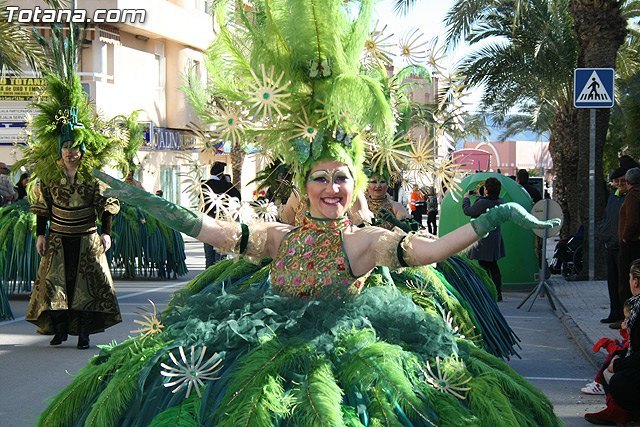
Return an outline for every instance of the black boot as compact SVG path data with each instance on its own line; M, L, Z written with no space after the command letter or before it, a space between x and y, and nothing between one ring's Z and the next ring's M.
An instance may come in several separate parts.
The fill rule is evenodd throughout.
M90 336L90 327L92 319L92 316L90 312L80 311L82 312L78 312L78 328L79 326L77 349L87 349L90 347L89 342L90 344L89 334Z
M66 310L56 310L50 312L51 319L53 324L54 333L55 333L49 344L55 346L62 344L62 342L66 341L68 337L68 327L67 314Z

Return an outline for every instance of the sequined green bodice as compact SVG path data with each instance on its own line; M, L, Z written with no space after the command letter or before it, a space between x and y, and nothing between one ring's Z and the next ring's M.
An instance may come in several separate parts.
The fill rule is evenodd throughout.
M271 284L275 291L281 295L296 296L307 298L331 298L346 299L360 292L365 277L357 278L353 276L343 246L342 232L350 225L347 217L333 220L318 219L312 218L307 214L301 226L291 231L284 239L280 246L278 255L271 264Z
M389 198L385 197L381 199L376 199L372 198L367 195L367 200L368 206L371 211L374 215L374 219L376 220L376 225L384 228L391 229L395 226L385 221L380 221L382 216L381 211L383 208L389 212L393 212L393 206Z

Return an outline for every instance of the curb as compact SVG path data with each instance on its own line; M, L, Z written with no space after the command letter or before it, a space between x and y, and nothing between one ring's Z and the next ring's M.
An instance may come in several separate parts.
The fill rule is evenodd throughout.
M597 353L593 352L593 344L592 342L569 314L556 311L556 314L563 325L576 345L580 350L588 361L597 369L600 369L605 360L605 356L599 352Z

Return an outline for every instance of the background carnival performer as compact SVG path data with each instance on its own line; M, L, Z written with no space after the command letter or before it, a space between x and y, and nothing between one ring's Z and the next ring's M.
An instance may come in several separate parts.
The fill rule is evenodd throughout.
M63 37L61 28L56 27L48 49L55 60L55 69L45 74L45 95L34 105L38 112L31 125L33 140L29 140L24 148L23 158L15 166L33 170L29 191L33 201L31 209L37 216L37 251L42 257L27 310L26 319L37 325L39 333L54 335L50 345L58 345L67 339L67 334L78 335L78 349L89 348L89 335L122 321L105 253L111 245L110 232L111 216L119 212L119 204L116 199L104 197L99 183L91 174L91 170L122 159L121 143L93 112L76 72L78 47L74 41L81 39L78 28L73 26ZM102 235L98 235L96 222L99 218L102 223Z
M390 229L396 225L383 221L383 217L385 213L392 213L394 218L401 221L412 217L405 207L400 203L393 200L388 193L388 182L384 177L376 176L370 176L366 193L368 206L373 213L377 221L375 224Z
M377 227L354 228L345 216L357 193L363 191L367 180L361 167L364 153L361 131L369 125L381 142L392 136L393 112L376 80L361 72L359 58L371 25L372 2L362 1L354 8L340 0L310 1L253 1L251 10L221 1L216 11L220 33L210 52L219 60L214 78L220 107L212 121L226 126L244 122L243 137L282 159L295 174L296 187L308 196L309 210L300 227L271 222L248 224L222 221L182 208L96 171L96 175L110 186L112 194L140 207L175 228L220 250L260 259L272 258L267 271L251 269L242 261L222 260L175 295L162 318L163 328L153 315L139 336L106 348L50 404L39 420L41 425L103 424L108 425L207 425L224 426L319 425L342 426L389 424L401 425L518 425L521 419L532 425L554 426L559 424L547 399L500 361L461 336L435 305L429 312L393 286L363 287L367 274L376 266L424 265L445 258L476 241L509 218L526 227L550 227L556 222L538 222L517 206L506 203L436 241L415 233L395 232Z
M67 339L67 334L78 335L77 349L89 349L89 334L99 332L121 321L118 305L105 254L111 246L111 216L120 212L117 199L103 197L96 180L85 182L77 174L84 153L81 147L74 144L72 127L66 126L60 139L64 175L59 182L42 182L39 189L40 197L32 206L32 210L37 216L37 249L42 258L27 311L27 320L37 325L39 334L55 334L49 344L58 345ZM98 237L96 222L97 216L101 218L102 234ZM49 234L45 236L49 220Z
M186 258L183 238L181 234L156 221L153 217L149 217L137 207L122 203L120 214L114 217L112 230L113 240L112 248L107 254L108 261L113 275L130 279L142 277L146 278L155 276L161 279L177 278L187 273ZM121 169L126 178L124 182L143 188L141 183L133 178L136 169L141 166L135 162L138 150L144 144L144 135L143 126L138 123L139 109L127 115L116 116L112 121L122 132L125 137L125 146L123 154L126 162Z

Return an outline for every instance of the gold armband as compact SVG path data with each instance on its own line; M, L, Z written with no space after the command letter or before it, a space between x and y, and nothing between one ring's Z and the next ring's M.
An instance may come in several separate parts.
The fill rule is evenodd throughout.
M241 224L235 222L231 222L216 220L215 221L220 230L216 232L223 236L224 236L223 243L216 245L215 248L217 252L228 254L231 253L239 253L240 243L242 235L242 229Z
M402 263L398 260L398 251L397 249L407 234L397 228L386 233L375 243L374 248L375 258L377 266L386 266L392 269L403 267Z
M267 256L266 250L267 240L267 230L263 228L259 228L251 230L247 226L247 233L246 246L243 252L239 252L248 257L257 258L261 258Z
M245 223L232 223L220 221L225 229L224 232L228 237L225 241L224 245L215 247L219 252L224 253L240 254L253 259L252 261L259 261L262 257L266 256L267 230L259 228L252 230Z
M404 267L421 265L419 261L415 259L416 252L413 246L413 242L415 238L420 237L431 238L431 240L435 240L434 236L426 232L422 231L416 232L411 232L406 235L399 243L397 249L397 257L400 264Z

